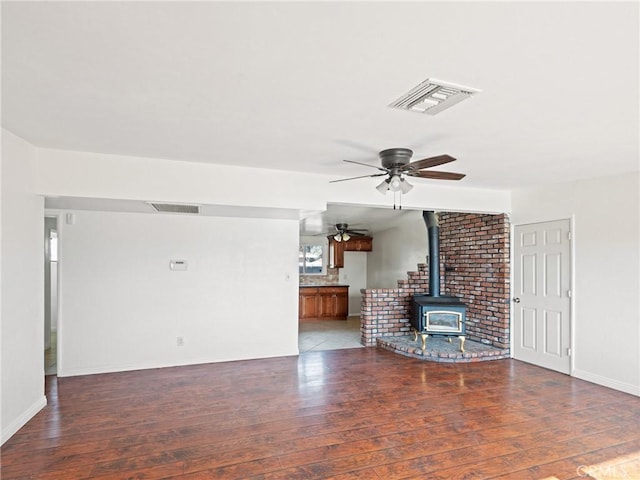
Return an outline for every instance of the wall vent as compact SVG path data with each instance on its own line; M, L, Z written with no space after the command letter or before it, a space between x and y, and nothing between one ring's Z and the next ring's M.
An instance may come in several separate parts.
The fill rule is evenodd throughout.
M454 84L435 79L427 79L395 101L388 106L398 108L420 113L434 115L458 103L476 93L480 93L480 90L473 88Z
M200 205L179 204L159 203L150 203L156 211L164 213L173 213L196 214L200 213Z

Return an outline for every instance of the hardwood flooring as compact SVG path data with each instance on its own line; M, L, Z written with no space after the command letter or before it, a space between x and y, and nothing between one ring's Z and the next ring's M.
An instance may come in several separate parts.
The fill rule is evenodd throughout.
M513 360L450 365L425 362L374 348L310 352L298 356L66 378L46 377L47 406L1 448L1 479L319 479L482 479L523 480L640 478L640 398Z

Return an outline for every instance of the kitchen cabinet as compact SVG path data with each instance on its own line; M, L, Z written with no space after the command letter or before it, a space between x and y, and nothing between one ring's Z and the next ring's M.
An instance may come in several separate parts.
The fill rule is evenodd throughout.
M347 320L348 312L348 286L339 285L341 286L304 286L300 287L299 296L299 319L305 319Z
M299 297L299 318L315 318L319 316L318 312L319 312L317 296L317 288L302 288L301 286Z
M364 236L362 237L353 237L348 241L344 243L344 251L363 251L368 252L372 251L372 238Z
M359 251L368 252L372 251L372 237L365 236L361 237L351 237L350 240L338 242L331 236L329 237L330 252L332 252L331 264L335 268L344 268L344 251Z
M333 247L329 249L333 251L332 264L334 268L344 268L344 254L345 242L338 242L330 236L330 244Z

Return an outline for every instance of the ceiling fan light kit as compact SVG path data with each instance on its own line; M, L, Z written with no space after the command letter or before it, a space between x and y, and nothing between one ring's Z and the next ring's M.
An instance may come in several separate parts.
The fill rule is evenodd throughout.
M336 232L332 237L335 241L340 242L344 241L345 242L349 241L352 237L357 236L365 236L368 230L364 229L350 229L348 223L336 223L334 226ZM332 232L326 232L329 233L334 233ZM321 235L326 235L324 234L318 234Z
M398 175L395 175L389 179L384 180L375 188L383 195L387 193L387 191L397 192L399 191L403 194L407 193L414 187L410 183L403 178Z

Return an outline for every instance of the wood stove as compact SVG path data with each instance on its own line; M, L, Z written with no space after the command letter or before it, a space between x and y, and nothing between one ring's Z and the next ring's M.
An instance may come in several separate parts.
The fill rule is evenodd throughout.
M422 349L426 349L426 340L429 335L434 336L445 336L449 337L457 336L460 340L460 350L464 352L466 310L466 305L461 302L457 297L443 296L439 297L434 297L426 295L416 295L413 300L412 307L412 325L414 333L414 341L419 334L422 338Z
M440 296L440 265L439 242L439 227L436 214L431 211L423 211L423 217L428 230L429 242L429 295L415 295L413 299L411 321L415 342L421 335L422 343L422 350L426 350L426 341L429 336L446 336L450 342L452 337L457 336L460 340L460 351L464 353L466 311L466 305L455 296Z

